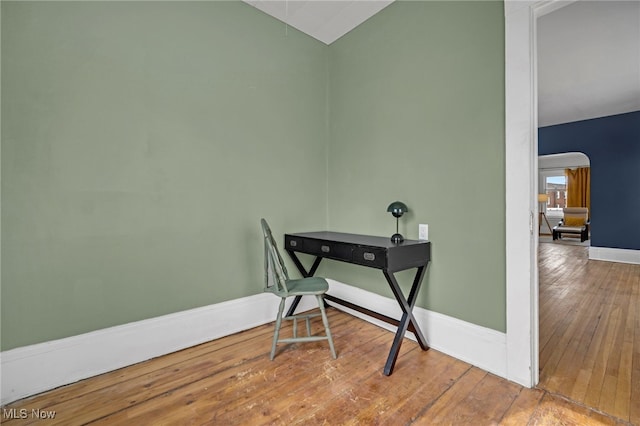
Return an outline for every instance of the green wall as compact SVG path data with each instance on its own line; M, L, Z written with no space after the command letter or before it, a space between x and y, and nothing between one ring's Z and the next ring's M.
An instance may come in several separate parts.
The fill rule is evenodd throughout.
M329 225L332 230L389 236L395 232L395 220L385 209L394 200L405 201L411 212L401 219L401 233L410 238L418 238L418 223L428 223L433 259L417 304L438 312L501 331L506 330L504 123L504 18L502 2L396 2L332 45L330 51ZM334 279L392 296L380 273L354 266L331 267ZM404 283L412 277L404 275Z
M329 47L240 2L2 2L2 350L59 338L258 293L262 285L262 250L258 220L266 216L275 233L324 229L390 236L395 225L385 206L395 199L406 201L412 211L402 219L402 233L416 239L418 223L429 223L434 255L418 305L497 330L505 331L504 172L504 34L502 2L401 2L392 5ZM319 271L330 277L391 297L380 272L326 261Z
M262 291L262 247L259 220L264 215L277 233L292 228L323 228L326 223L326 46L241 2L2 2L2 345L3 350L250 295Z

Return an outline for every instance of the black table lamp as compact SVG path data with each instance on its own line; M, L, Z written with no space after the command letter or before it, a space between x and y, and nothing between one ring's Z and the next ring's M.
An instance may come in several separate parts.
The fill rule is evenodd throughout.
M404 237L398 232L398 223L399 219L404 213L408 212L408 207L403 203L399 201L395 201L388 206L387 212L391 212L394 217L396 217L396 233L391 237L391 241L395 243L400 243L404 241Z

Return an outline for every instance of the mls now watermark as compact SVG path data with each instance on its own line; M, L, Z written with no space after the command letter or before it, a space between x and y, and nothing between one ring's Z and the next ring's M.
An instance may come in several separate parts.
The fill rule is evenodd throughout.
M3 418L7 420L12 419L54 419L56 415L56 410L29 409L24 409L11 408L9 409L3 408Z

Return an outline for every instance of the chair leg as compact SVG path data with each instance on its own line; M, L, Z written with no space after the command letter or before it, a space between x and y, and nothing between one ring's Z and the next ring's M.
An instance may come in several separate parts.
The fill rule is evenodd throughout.
M274 334L271 352L270 356L270 360L273 360L275 356L276 347L279 336L279 333L282 321L282 317L284 309L285 303L285 298L281 298L281 300L276 321Z
M328 320L325 309L324 304L324 298L320 295L316 296L321 313L322 318L325 329L326 337L327 335L332 356L335 360L337 358L332 337L329 326Z

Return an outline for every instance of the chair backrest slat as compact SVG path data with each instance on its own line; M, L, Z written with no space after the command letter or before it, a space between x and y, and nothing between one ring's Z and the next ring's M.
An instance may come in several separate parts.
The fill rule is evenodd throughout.
M289 279L288 273L284 261L279 252L271 231L270 228L265 219L261 219L261 224L264 238L265 272L265 290L269 291L273 291L273 286L276 286L276 292L288 292L286 283Z

